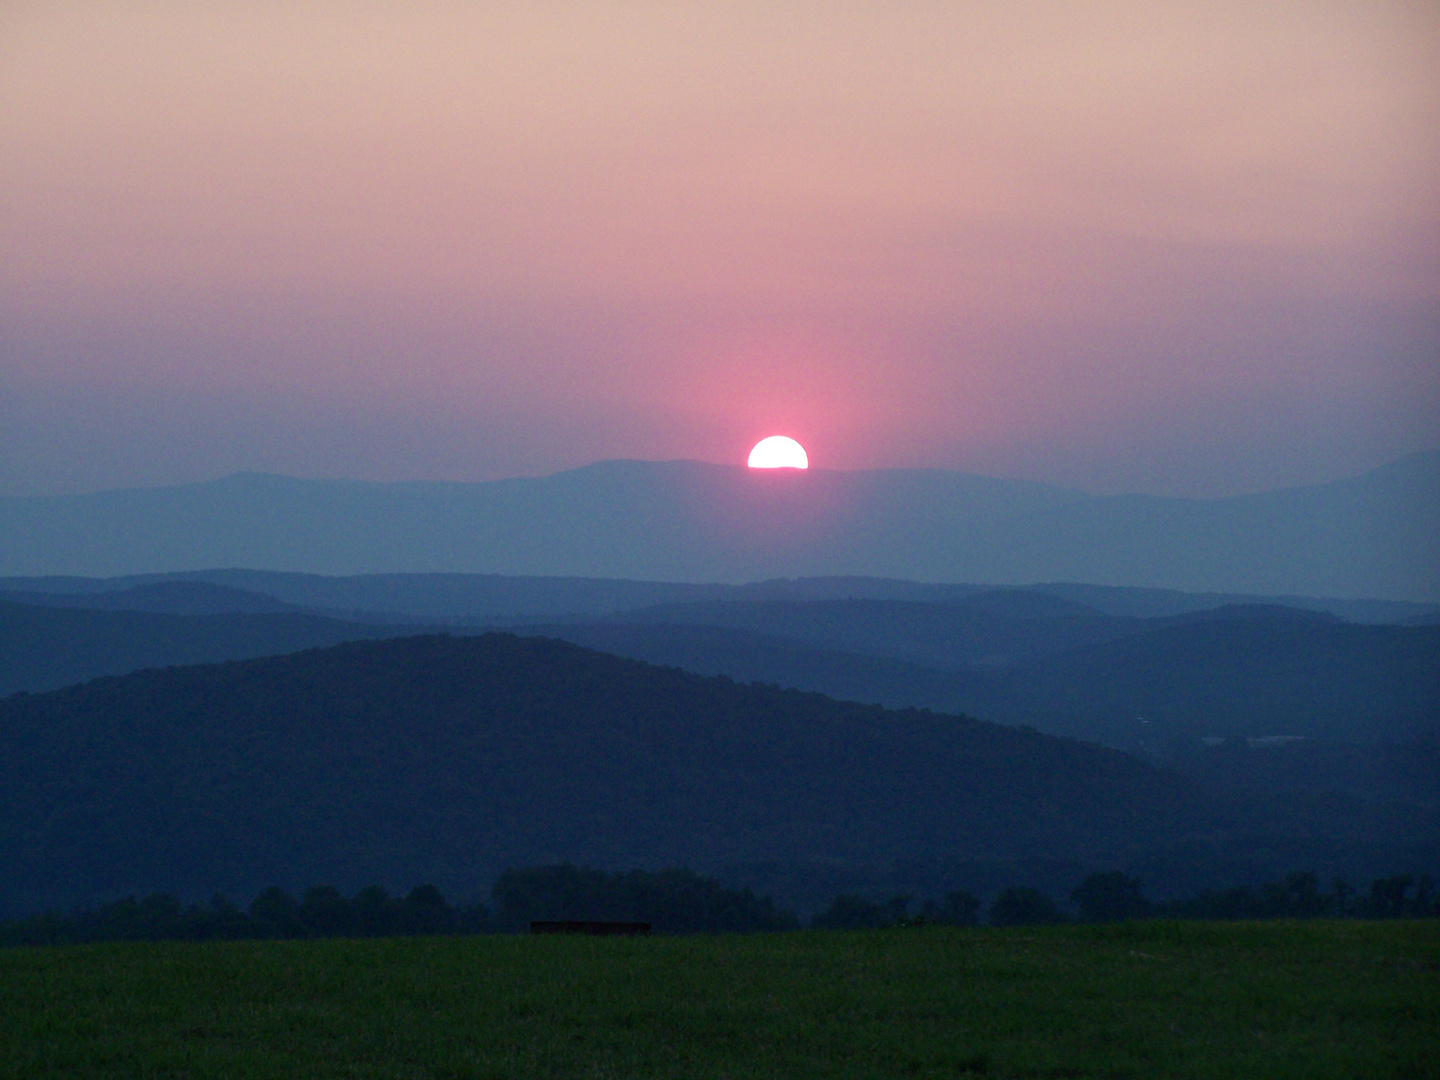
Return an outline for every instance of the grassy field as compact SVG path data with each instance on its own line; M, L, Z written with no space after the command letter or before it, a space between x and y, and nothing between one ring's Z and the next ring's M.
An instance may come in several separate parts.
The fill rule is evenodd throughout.
M968 1077L1440 1078L1440 921L1219 924L1171 923L994 930L925 928L866 932L632 939L505 937L117 945L0 950L0 1071L13 1077Z

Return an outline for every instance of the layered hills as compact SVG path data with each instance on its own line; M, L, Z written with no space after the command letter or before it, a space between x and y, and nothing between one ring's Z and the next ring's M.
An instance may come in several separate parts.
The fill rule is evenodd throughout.
M164 888L186 895L222 890L245 896L266 885L434 882L449 893L471 893L506 866L568 861L602 867L825 866L875 872L909 865L913 876L939 881L965 862L1062 858L1073 864L1136 864L1181 849L1190 874L1214 869L1199 852L1223 843L1226 860L1260 865L1277 847L1328 860L1414 858L1440 831L1421 811L1376 818L1339 805L1218 800L1184 779L1118 751L961 717L836 701L817 695L664 669L547 639L491 635L360 641L278 657L151 671L0 701L0 910L18 911Z
M1110 614L1055 593L1056 586L1014 591L947 585L944 599L873 598L903 592L903 583L831 581L776 582L725 591L732 599L668 603L601 616L576 614L566 621L534 623L515 613L492 620L526 634L555 637L648 662L820 692L840 699L958 712L1168 756L1204 739L1289 736L1366 743L1432 738L1440 724L1440 626L1351 625L1327 613L1251 603L1152 617ZM176 579L100 591L57 592L9 592L20 603L0 601L0 692L46 690L93 677L155 667L277 654L354 639L391 637L425 631L418 612L323 615L276 598L206 581ZM305 579L299 581L309 599L404 599L412 588L435 610L440 581ZM454 605L498 601L505 590L514 604L585 599L572 583L510 581L502 588L487 578ZM589 588L591 602L635 601L655 595L664 585L601 583ZM854 587L872 598L796 599ZM1121 590L1113 606L1133 601ZM1184 606L1166 595L1169 610Z
M1360 743L1432 740L1440 730L1440 633L1435 627L1369 627L1273 616L1207 620L1174 626L1148 627L1095 644L1036 655L1012 664L941 667L777 635L710 625L613 623L543 626L516 631L557 637L618 654L701 672L813 690L846 699L969 713L983 718L1165 755L1205 739L1291 737Z
M897 600L923 602L957 600L995 592L995 587L970 583L933 583L863 576L826 576L773 579L734 585L601 578L452 573L406 573L337 575L228 568L105 577L54 576L0 577L0 597L38 604L167 612L293 610L394 623L417 622L479 625L552 619L591 619L644 608L707 601L752 601ZM1223 606L1267 604L1331 613L1349 621L1368 623L1434 622L1440 615L1440 603L1353 598L1192 592L1167 589L1061 583L1031 584L1010 592L1041 593L1072 601L1088 612L1148 618L1207 611Z

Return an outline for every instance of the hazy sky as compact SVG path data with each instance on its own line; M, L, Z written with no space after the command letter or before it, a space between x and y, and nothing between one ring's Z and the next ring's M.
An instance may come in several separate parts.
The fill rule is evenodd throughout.
M1440 440L1440 7L1429 2L959 3L344 3L9 3L0 6L0 492L55 492L200 479L251 469L311 476L470 479L544 473L610 456L741 461L755 439L778 431L800 439L816 467L941 466L1113 490L1213 495L1347 475Z

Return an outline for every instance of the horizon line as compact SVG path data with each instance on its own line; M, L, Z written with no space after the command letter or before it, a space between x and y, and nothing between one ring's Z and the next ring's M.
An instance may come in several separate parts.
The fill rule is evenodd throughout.
M1363 478L1418 458L1440 456L1440 446L1406 453L1364 470L1306 484L1296 484L1211 496L1166 495L1143 492L1116 492L1104 494L1027 477L1007 476L934 466L895 466L860 469L839 469L813 465L806 469L755 470L742 463L721 463L692 458L647 459L641 458L605 458L548 472L472 480L446 479L373 479L339 476L303 476L257 469L242 469L204 479L113 486L82 491L37 494L0 493L0 500L52 500L95 497L110 494L194 488L252 477L306 484L339 484L361 486L398 486L469 487L545 480L610 465L671 466L679 465L694 466L745 473L784 474L793 473L860 476L864 475L914 473L944 474L1044 488L1090 499L1141 498L1185 502L1216 502L1289 491L1307 490Z

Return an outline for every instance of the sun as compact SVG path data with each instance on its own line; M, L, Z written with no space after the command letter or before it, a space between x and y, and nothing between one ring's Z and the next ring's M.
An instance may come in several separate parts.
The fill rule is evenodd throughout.
M809 463L805 449L795 440L786 436L774 435L763 439L754 446L749 455L747 464L751 468L762 469L785 468L808 469Z

